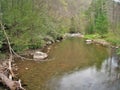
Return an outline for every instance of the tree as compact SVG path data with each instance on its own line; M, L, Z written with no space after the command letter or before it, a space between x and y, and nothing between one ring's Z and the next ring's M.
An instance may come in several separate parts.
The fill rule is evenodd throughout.
M98 16L97 17L95 23L96 23L95 28L97 33L101 34L100 35L104 34L108 32L108 23L106 15L102 14Z
M76 22L74 17L72 17L71 20L70 31L68 32L72 33L76 33L77 31L76 23L74 22Z
M107 33L108 32L108 28L109 24L108 23L108 19L106 7L105 4L106 6L106 1L104 0L93 0L93 1L90 8L89 8L87 12L87 16L91 18L87 21L89 22L88 25L87 32L91 34L92 33L98 33L102 35L103 34Z

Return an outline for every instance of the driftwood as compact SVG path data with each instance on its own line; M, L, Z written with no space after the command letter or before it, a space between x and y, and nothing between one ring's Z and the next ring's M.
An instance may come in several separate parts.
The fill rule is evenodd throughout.
M7 41L8 46L9 48L9 52L10 54L9 59L3 62L5 64L0 64L0 76L1 82L7 86L10 90L25 90L21 85L21 80L17 81L15 81L13 80L15 76L13 70L12 63L13 59L13 55L14 55L21 58L21 59L34 60L32 59L23 57L19 55L15 52L11 46L11 44L9 38L7 34L3 23L1 22L3 21L0 22L1 30L3 30L4 35ZM47 60L39 60L42 61L49 61Z
M21 83L21 80L16 81L12 79L15 77L13 70L12 65L10 61L9 59L9 61L5 61L1 64L0 65L0 76L1 82L5 85L11 90L26 90L22 87Z
M12 66L13 56L13 52L9 39L5 30L5 28L3 24L2 23L1 21L0 26L1 24L1 29L2 29L6 38L9 48L10 55L8 60L7 60L3 62L5 64L1 64L0 67L0 76L1 82L7 86L10 90L26 90L22 87L21 82L21 80L17 81L14 81L13 78L15 77Z
M25 90L21 85L21 81L20 80L18 81L14 81L10 79L2 73L0 73L0 77L3 84L4 84L11 90Z

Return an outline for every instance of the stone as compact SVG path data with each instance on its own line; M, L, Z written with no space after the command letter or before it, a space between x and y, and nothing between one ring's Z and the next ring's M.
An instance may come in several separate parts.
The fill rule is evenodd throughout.
M85 36L80 33L67 33L63 36L66 37L79 37L83 38Z
M92 40L87 39L86 42L86 44L91 44L92 42Z
M86 42L92 42L92 40L88 39L87 38Z
M30 69L26 67L25 69L27 70Z
M41 60L47 58L49 56L47 54L39 51L36 51L33 55L33 59L40 59Z
M44 41L51 43L54 43L55 42L53 38L54 37L49 36L45 36L47 37L44 37Z
M101 39L97 39L92 41L96 44L99 44L105 46L109 46L111 44L106 41Z
M53 43L50 41L49 41L45 44L50 45Z

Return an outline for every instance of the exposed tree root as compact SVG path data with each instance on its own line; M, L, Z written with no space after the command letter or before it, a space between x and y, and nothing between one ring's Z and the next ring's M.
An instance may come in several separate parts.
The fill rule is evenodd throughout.
M13 59L13 55L15 55L17 57L21 58L23 60L33 60L37 61L34 59L28 58L21 56L15 52L11 46L11 44L8 36L5 30L5 28L2 22L3 21L0 22L1 30L3 30L3 32L7 41L8 47L9 47L9 51L10 55L8 60L4 61L1 65L0 63L0 76L1 82L7 86L10 90L25 90L21 85L21 80L17 81L15 81L13 80L15 76L15 75L13 71L12 63ZM37 60L40 61L52 61L50 60L46 60L48 59L44 60Z
M14 81L13 78L15 77L12 66L13 56L13 52L14 54L12 47L11 49L11 45L8 37L3 24L2 23L1 21L1 28L3 31L7 41L9 49L10 54L9 59L3 62L0 66L0 76L1 82L7 86L10 90L26 90L22 87L21 82L21 80L17 81Z

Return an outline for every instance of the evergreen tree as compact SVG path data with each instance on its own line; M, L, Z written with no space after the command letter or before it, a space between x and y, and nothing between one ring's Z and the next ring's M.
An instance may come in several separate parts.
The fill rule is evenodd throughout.
M90 8L89 9L87 13L87 16L90 17L89 22L91 24L88 24L87 32L91 34L92 33L98 33L102 35L103 34L107 33L108 31L108 18L106 9L105 4L106 6L106 1L104 0L93 0L93 1Z

